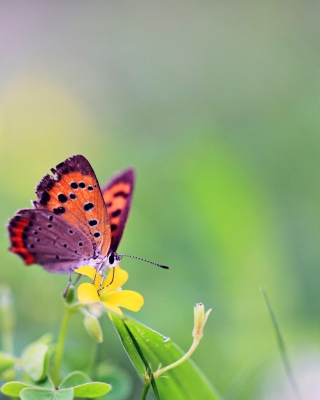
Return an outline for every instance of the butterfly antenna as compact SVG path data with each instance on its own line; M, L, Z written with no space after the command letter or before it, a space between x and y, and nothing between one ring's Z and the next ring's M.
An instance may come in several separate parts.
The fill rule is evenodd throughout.
M164 269L169 269L169 267L167 266L156 263L142 258L130 255L124 254L118 254L121 258L123 257L127 257L136 259L142 261L155 265Z

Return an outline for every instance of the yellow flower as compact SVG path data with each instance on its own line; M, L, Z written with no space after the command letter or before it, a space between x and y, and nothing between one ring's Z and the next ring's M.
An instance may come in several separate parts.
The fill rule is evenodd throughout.
M93 280L93 283L83 283L78 288L78 298L79 302L86 304L101 303L110 310L118 314L122 315L122 312L119 307L123 307L133 311L139 311L144 302L143 297L137 292L129 290L121 290L121 286L128 280L128 273L118 266L114 267L114 271L110 270L108 275L103 282L100 274L96 274L95 268L87 266L83 266L75 270L76 273L87 276Z

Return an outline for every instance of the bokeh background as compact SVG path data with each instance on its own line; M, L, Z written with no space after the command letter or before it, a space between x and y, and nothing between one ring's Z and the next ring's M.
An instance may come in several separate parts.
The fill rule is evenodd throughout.
M143 294L146 304L135 318L171 338L185 351L190 346L194 303L200 302L213 309L201 344L193 358L225 399L289 399L293 396L282 367L273 329L259 289L260 284L266 288L284 337L297 381L304 398L319 399L320 350L319 248L320 228L320 5L312 1L196 1L92 1L76 0L48 2L33 1L0 2L0 227L1 264L0 283L9 284L15 297L16 321L16 352L46 332L57 333L62 313L61 295L68 277L49 274L36 265L27 269L19 258L9 253L5 224L17 209L28 207L34 196L34 186L49 169L73 154L81 153L89 159L102 185L114 172L129 166L137 168L137 184L132 208L120 251L170 265L169 272L128 258L121 263L131 276L127 286ZM105 342L98 350L99 357L125 369L135 380L132 399L138 398L142 387L109 321L104 319ZM95 350L82 325L82 318L75 316L70 327L66 357L85 369Z

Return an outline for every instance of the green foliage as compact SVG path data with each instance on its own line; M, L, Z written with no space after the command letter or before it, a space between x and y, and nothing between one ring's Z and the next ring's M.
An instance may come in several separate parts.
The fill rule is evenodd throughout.
M17 382L13 381L7 383L2 386L1 391L4 394L10 397L19 397L21 391L26 388L30 387L30 385L21 382Z
M21 391L20 396L21 400L72 400L74 396L73 397L73 393L72 389L65 389L57 391L49 390L38 388L27 388Z
M129 373L124 369L120 367L115 365L111 365L106 362L101 362L97 367L95 378L100 381L107 382L112 386L112 390L106 395L100 398L103 400L123 400L128 399L133 388L133 379Z
M111 390L111 386L105 383L99 382L92 382L88 376L82 372L76 371L68 375L61 383L59 388L65 389L66 388L73 388L75 398L76 397L86 397L93 398L101 396L107 393Z
M38 400L44 400L49 399L62 400L73 399L74 397L87 398L94 398L99 397L107 393L111 390L111 386L105 383L99 382L92 382L90 378L85 374L79 371L75 371L67 376L61 383L58 388L55 388L49 378L47 380L45 384L41 386L37 386L18 382L10 382L5 384L1 389L2 393L10 397L19 397L23 400L29 400L33 399ZM51 386L51 388L46 388L42 386Z
M9 353L0 352L0 376L3 381L8 381L1 388L2 393L10 397L18 397L24 400L71 400L75 398L93 398L123 400L129 397L132 386L132 379L119 367L111 369L104 363L100 364L96 370L96 374L102 382L92 380L88 375L81 371L71 371L64 379L60 381L60 369L67 331L71 315L75 313L81 314L84 318L84 326L94 341L99 343L103 339L101 326L97 317L90 313L90 308L75 302L70 304L70 299L65 299L64 308L64 314L57 344L53 342L52 336L48 334L42 336L36 341L31 343L24 349L20 358L15 357ZM219 400L218 396L205 377L191 361L184 362L192 353L197 346L201 338L204 325L210 310L204 315L204 307L201 303L202 318L196 318L196 309L200 308L195 307L195 325L194 330L201 331L201 336L193 334L195 340L188 353L184 355L172 341L151 329L131 319L122 317L116 314L110 316L120 336L122 343L138 373L143 379L145 384L142 393L141 400L145 400L151 385L157 400L174 399L193 399L197 396L211 400ZM164 370L158 371L159 365L166 366L166 376L170 379L159 379L160 374ZM110 380L114 385L114 390L111 396L106 396L111 390L112 386L104 381ZM6 330L9 338L12 334L12 327ZM183 363L173 370L176 365Z
M24 351L22 355L22 366L25 371L30 377L35 382L41 381L47 376L49 363L49 346L42 343L37 342L28 346Z
M149 369L153 374L160 366L166 366L178 360L183 356L183 352L168 338L153 330L131 319L121 317L116 315L112 315L112 319L118 332L125 349L140 376L145 379ZM169 378L167 379L157 379L155 383L160 395L156 398L167 399L184 400L188 399L193 400L198 398L210 400L216 400L220 398L205 376L195 365L192 361L189 360L164 374Z

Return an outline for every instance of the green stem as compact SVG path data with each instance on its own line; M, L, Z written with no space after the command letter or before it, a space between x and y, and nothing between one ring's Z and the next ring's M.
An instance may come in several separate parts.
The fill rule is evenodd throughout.
M145 382L145 383L142 394L140 400L145 400L147 399L147 395L149 391L150 387L150 381L148 380L146 381Z
M200 339L194 339L192 344L190 348L187 353L184 354L184 356L175 362L163 368L157 370L153 375L155 379L156 379L165 372L171 369L176 367L181 364L189 358L193 353L196 349L200 341Z
M65 311L64 316L62 321L59 335L59 339L57 345L55 357L53 365L52 378L53 381L56 386L58 386L59 375L62 358L65 343L68 325L72 311L70 307L66 304L65 305Z

